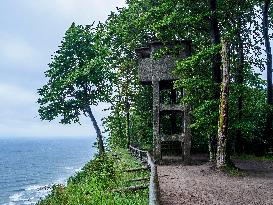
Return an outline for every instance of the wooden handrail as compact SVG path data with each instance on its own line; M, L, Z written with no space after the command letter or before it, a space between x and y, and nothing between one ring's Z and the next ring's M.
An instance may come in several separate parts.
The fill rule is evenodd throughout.
M150 176L149 195L149 205L160 205L160 199L159 185L158 180L157 167L153 158L151 154L147 151L142 150L134 147L130 145L129 148L129 149L132 154L143 162L145 158L145 161L148 165L150 168Z
M150 177L149 195L149 205L158 205L160 204L159 193L159 184L158 179L157 168L156 164L155 164L153 159L149 152L147 152L148 162L149 165L151 170Z

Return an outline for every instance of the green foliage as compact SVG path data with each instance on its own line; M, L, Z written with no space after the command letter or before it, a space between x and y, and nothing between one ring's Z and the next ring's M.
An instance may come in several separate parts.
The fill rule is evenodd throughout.
M236 177L245 177L246 175L246 173L239 169L233 166L229 165L225 167L224 168L223 172L224 170L229 176Z
M134 94L130 95L130 124L129 131L131 138L131 144L141 147L150 148L152 144L152 90L150 86L141 87L139 85L137 91L136 89ZM127 99L122 100L116 102L111 108L111 112L109 116L104 120L104 124L109 132L108 144L112 147L116 147L117 146L125 148L127 146L126 125L126 108L125 104Z
M111 144L118 144L125 147L128 139L125 134L126 124L126 99L130 104L130 132L134 143L141 146L152 143L152 125L147 121L151 119L151 98L145 94L146 90L137 84L137 71L134 49L138 47L146 46L148 42L156 39L165 42L184 39L192 39L192 56L177 62L175 72L179 78L175 86L186 91L186 95L181 102L190 104L192 109L192 118L193 148L205 150L209 136L216 135L219 112L219 100L215 99L215 93L219 92L219 85L215 84L212 73L212 62L221 49L221 45L213 45L211 41L211 35L210 20L212 15L208 1L185 1L161 0L157 1L139 0L130 0L127 7L118 9L117 13L112 13L105 24L110 44L113 63L118 70L117 87L127 87L116 91L117 103L113 103L110 114L105 125L109 128ZM227 1L217 1L217 9L215 14L219 23L220 35L231 42L231 81L229 105L229 136L234 145L236 132L239 129L246 144L258 140L266 142L263 133L266 114L269 110L265 103L265 82L261 80L258 74L254 72L253 67L263 69L262 44L261 26L257 18L260 14L259 1L249 0L241 2L231 0ZM239 47L240 39L243 43L244 62L242 74L238 73L240 68L238 60L239 56ZM238 116L238 98L242 98L243 108L240 112L241 116ZM171 54L169 49L161 49L157 54L159 58L166 53ZM130 71L128 79L128 71L122 68L125 63ZM239 83L239 77L244 80Z
M69 178L68 183L78 184L82 181L84 180L88 180L92 178L92 176L96 176L96 181L100 183L102 189L106 189L107 187L111 186L111 184L116 182L117 178L117 174L116 172L117 166L115 166L115 162L112 156L108 155L104 155L102 156L98 156L89 163L88 163L83 167L83 171L78 173L76 176Z
M244 154L240 154L242 155L236 155L233 157L234 159L247 160L263 161L273 161L273 156L259 156Z
M66 33L61 44L58 51L56 51L49 66L49 70L45 72L46 77L49 78L48 82L40 89L38 91L40 98L38 102L40 106L39 113L42 120L52 120L59 116L62 118L60 122L65 124L73 122L79 122L79 116L86 113L87 106L94 105L102 101L108 101L111 91L111 87L110 83L114 77L106 62L106 57L109 53L107 48L102 46L101 27L94 28L91 26L77 26L73 23Z
M152 1L148 0L127 0L127 6L111 13L104 24L100 24L95 28L91 26L77 26L73 24L67 31L60 47L49 66L50 70L45 73L49 80L43 88L39 89L40 97L39 101L40 107L39 112L42 119L52 120L58 116L62 116L61 123L79 122L79 115L86 112L86 105L96 105L100 101L110 102L109 116L104 119L105 130L108 134L108 144L112 147L118 146L126 147L128 143L127 129L131 138L131 144L150 149L152 145L152 87L140 85L138 77L138 60L135 52L136 48L148 46L148 42L158 40L165 43L188 39L192 40L192 56L176 62L175 73L178 78L175 87L184 90L186 94L180 102L191 105L191 121L193 149L206 150L208 138L216 135L219 116L219 100L215 96L219 95L220 85L216 83L213 74L213 65L222 46L214 44L211 34L211 17L216 17L219 23L220 35L231 43L231 57L229 113L229 137L233 146L236 142L235 138L239 129L245 144L250 144L254 142L268 143L268 139L263 135L265 126L265 116L271 109L266 106L265 83L254 70L254 68L264 69L262 53L262 43L261 26L258 19L261 15L260 2L253 0L237 1L233 0L225 1L216 1L217 7L215 12L211 12L209 1L165 0ZM157 59L166 54L175 54L183 48L176 47L172 50L163 47L157 54ZM244 55L243 62L239 62L241 51ZM239 110L238 103L241 99L243 108ZM129 122L127 118L129 113Z

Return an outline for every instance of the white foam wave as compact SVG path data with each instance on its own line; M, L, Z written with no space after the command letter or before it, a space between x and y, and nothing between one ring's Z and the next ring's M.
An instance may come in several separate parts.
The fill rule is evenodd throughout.
M81 171L82 168L70 167L65 167L66 170L72 170L73 172L77 172Z
M65 167L66 170L73 170L75 168L73 167Z
M60 178L56 180L55 180L53 184L61 184L66 185L67 178Z
M25 200L24 205L31 205L35 203L30 201L26 201Z
M79 172L83 169L81 168L77 168L79 169L75 169L75 172Z
M51 184L41 184L29 185L24 188L21 192L18 192L10 196L9 199L10 199L9 203L5 204L6 205L16 205L20 204L31 205L36 204L39 199L43 198L47 195L49 194L52 189L53 184L62 184L66 185L67 183L67 178L70 176L65 176L62 178L60 178L53 183ZM70 172L77 172L81 171L82 168L78 168L70 166L68 166L64 168Z
M27 191L35 191L44 186L38 185L31 185L29 186L28 186L24 189Z
M2 204L4 205L15 205L15 203L14 202L11 202L7 203Z
M11 196L9 196L10 202L17 202L21 200L22 200L22 198L23 194L21 193L16 193Z
M25 188L25 190L29 192L34 192L47 191L51 190L51 187L53 186L47 185L31 185Z

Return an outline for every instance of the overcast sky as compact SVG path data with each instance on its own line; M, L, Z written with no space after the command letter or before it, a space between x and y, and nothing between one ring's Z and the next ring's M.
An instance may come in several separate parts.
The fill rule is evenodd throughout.
M36 103L38 97L37 91L46 81L43 73L48 69L47 65L50 61L51 54L56 51L65 32L73 21L77 24L89 24L93 22L104 21L107 17L110 11L115 11L117 7L121 7L125 5L125 0L2 0L0 10L0 71L0 137L44 137L48 136L53 137L95 136L95 132L88 119L83 119L83 125L62 125L57 122L42 122L38 116L38 107ZM105 106L94 107L95 116L99 119L103 116L102 109Z

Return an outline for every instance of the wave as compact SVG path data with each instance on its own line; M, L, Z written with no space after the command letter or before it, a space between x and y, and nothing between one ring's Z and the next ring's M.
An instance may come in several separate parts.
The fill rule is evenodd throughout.
M11 203L12 202L17 202L21 200L23 195L23 193L16 193L14 194L9 197Z
M17 205L22 204L29 205L33 205L37 203L39 199L43 198L51 191L52 187L51 185L41 185L35 184L37 185L30 185L26 187L25 188L25 189L10 196L9 197L9 203L5 205Z
M51 190L52 186L50 185L31 185L27 187L24 189L27 191L46 191Z
M56 180L51 184L37 184L27 185L25 188L17 190L17 193L13 194L14 195L9 196L9 203L4 205L23 205L21 204L28 205L34 205L41 199L45 197L49 194L52 189L52 186L55 184L62 184L66 185L67 180L68 176L65 176ZM81 171L81 168L69 167L65 167L65 169L73 172L73 173Z
M82 168L79 168L75 169L75 172L79 172L83 169Z
M66 170L74 170L74 167L65 167Z
M2 205L17 205L13 202L8 202L10 203L5 203Z
M33 138L33 140L26 139L14 140L0 140L0 148L3 143L5 149L0 149L0 155L6 156L2 164L0 161L0 205L16 205L33 204L42 197L43 199L50 191L50 189L54 183L61 183L65 185L67 179L76 172L80 170L79 167L84 165L93 156L90 153L90 143L85 140L65 140L61 139L60 141L52 140L37 140ZM25 159L28 159L26 164Z
M82 168L80 167L81 168L69 167L69 166L64 168L67 170L73 170L73 172L77 172L81 171Z
M23 205L21 204L28 205L34 205L42 198L43 198L49 194L52 189L53 184L62 184L66 185L67 180L68 176L63 177L56 180L51 184L35 184L27 185L25 188L16 190L17 192L9 197L9 203L8 203L4 205ZM75 173L81 171L81 168L77 168L70 166L71 167L68 166L64 168L70 172L71 172Z

